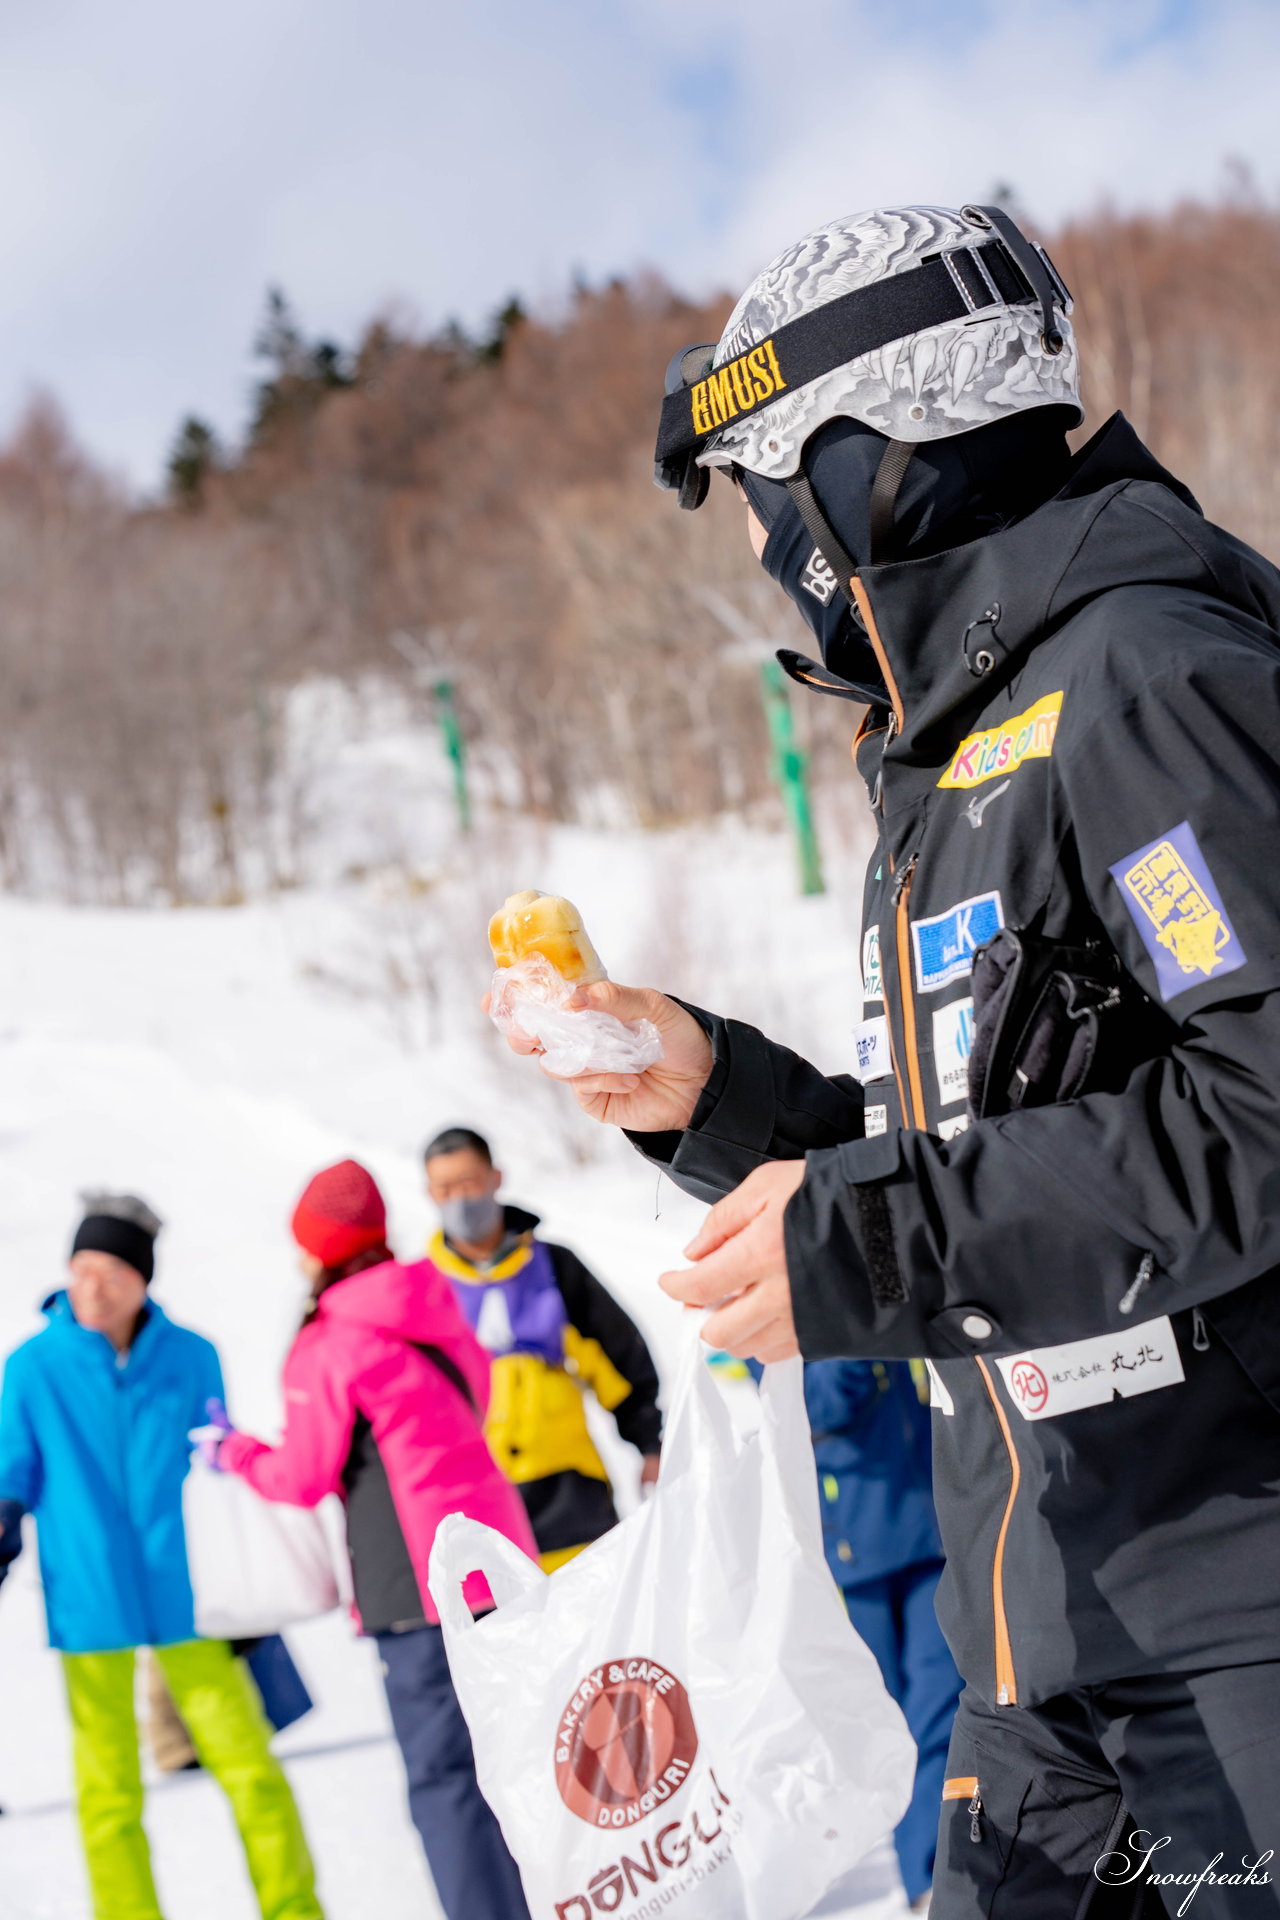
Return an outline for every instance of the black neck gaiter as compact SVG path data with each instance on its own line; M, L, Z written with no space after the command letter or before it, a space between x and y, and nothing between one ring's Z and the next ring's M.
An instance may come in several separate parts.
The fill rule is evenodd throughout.
M921 558L968 543L1023 518L1052 497L1065 480L1071 456L1064 435L1072 417L1069 409L1047 406L951 438L925 443L915 449L896 500L892 561ZM769 535L761 562L799 610L819 644L825 666L854 682L878 681L880 671L844 593L837 590L825 606L809 585L814 545L785 484L742 471L745 495ZM806 446L803 466L831 527L858 566L867 565L870 553L870 501L886 438L858 421L843 419L829 422Z

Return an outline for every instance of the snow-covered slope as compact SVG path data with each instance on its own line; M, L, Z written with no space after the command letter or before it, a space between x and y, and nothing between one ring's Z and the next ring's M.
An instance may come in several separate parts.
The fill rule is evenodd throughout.
M509 889L533 883L576 898L615 977L650 980L764 1022L832 1067L848 1065L855 943L848 897L795 901L786 842L729 825L712 835L489 834L450 867L424 878L399 869L234 910L136 913L0 902L0 1352L39 1326L38 1301L60 1282L79 1187L112 1183L141 1190L166 1218L155 1291L170 1312L214 1338L223 1354L234 1417L268 1435L279 1421L278 1376L303 1293L285 1226L293 1198L316 1167L349 1153L366 1160L388 1192L398 1248L418 1248L431 1225L417 1155L423 1140L445 1123L467 1121L492 1134L512 1197L530 1205L616 1289L667 1361L679 1315L654 1286L655 1273L675 1262L701 1211L655 1177L622 1142L576 1117L566 1094L505 1054L474 1005L487 980L482 920ZM320 1707L281 1740L318 1854L332 1920L421 1920L437 1910L402 1802L401 1776L370 1651L333 1618L290 1636ZM0 1873L5 1920L81 1920L87 1911L69 1807L67 1751L57 1664L44 1650L34 1556L24 1556L0 1597ZM149 1815L167 1913L175 1920L235 1920L252 1912L232 1829L210 1783L189 1775L159 1785ZM899 1910L891 1863L874 1862L862 1880L866 1919ZM634 1497L635 1460L601 1429L625 1504ZM817 1032L805 1027L813 1006L835 1011Z

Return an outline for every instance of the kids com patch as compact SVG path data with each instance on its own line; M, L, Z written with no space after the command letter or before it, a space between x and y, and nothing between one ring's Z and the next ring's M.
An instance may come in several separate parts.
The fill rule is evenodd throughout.
M1052 756L1064 695L1059 691L1045 696L1025 711L996 726L971 735L962 740L937 784L942 789L969 789L1004 774L1012 773L1026 761Z
M1244 966L1246 957L1189 823L1185 822L1109 868L1154 964L1163 1001L1215 975L1223 975Z

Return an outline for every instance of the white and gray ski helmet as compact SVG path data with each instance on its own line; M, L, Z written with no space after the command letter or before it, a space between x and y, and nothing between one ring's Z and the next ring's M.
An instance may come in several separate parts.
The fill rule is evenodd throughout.
M655 477L661 485L681 485L676 470L681 454L701 467L740 465L765 478L783 480L799 472L803 446L828 420L854 418L893 440L916 444L954 436L1031 408L1065 404L1083 419L1070 296L1043 248L1028 241L1001 208L968 206L961 210L930 207L883 208L830 222L789 247L761 272L739 300L715 349L687 350L670 368ZM686 466L682 503L694 479Z

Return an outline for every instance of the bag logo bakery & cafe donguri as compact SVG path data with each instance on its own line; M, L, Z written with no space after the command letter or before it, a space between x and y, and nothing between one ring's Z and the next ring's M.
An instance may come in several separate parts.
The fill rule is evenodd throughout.
M688 1775L699 1746L691 1706L684 1685L657 1662L643 1657L604 1662L584 1677L560 1716L556 1734L555 1767L557 1787L568 1810L595 1827L627 1827L644 1818L677 1791Z

